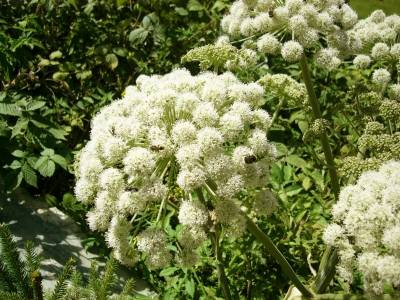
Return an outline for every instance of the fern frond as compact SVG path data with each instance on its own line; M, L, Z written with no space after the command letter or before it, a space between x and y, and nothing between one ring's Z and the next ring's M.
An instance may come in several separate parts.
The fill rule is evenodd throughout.
M130 278L125 284L122 293L121 291L121 296L128 296L132 293L134 292L134 288L135 282L134 278Z
M65 295L68 283L68 281L71 277L72 274L74 270L75 263L75 259L71 258L70 258L65 265L57 281L54 289L52 294L49 299L50 300L55 300L62 299Z
M32 298L33 294L31 289L30 289L28 276L27 271L24 264L20 259L16 243L14 242L13 237L11 233L5 223L0 225L0 236L1 258L3 260L11 279L13 280L13 284L16 288L18 293L22 299L28 299Z
M104 272L104 277L102 277L102 281L100 283L100 298L97 299L105 300L107 296L111 291L114 286L117 282L116 271L118 268L118 263L116 259L115 258L113 253L111 253L110 257L107 261Z

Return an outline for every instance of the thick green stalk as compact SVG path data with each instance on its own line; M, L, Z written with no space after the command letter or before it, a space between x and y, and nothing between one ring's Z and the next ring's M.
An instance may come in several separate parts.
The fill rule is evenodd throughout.
M221 252L219 248L219 242L215 232L210 232L209 234L214 250L216 258L216 266L219 277L219 281L221 284L222 289L224 294L224 298L227 300L232 300L231 295L230 293L228 281L225 272L224 267L222 263L222 257Z
M304 53L300 61L300 66L302 71L304 82L305 83L309 98L309 102L312 109L313 115L313 119L321 119L322 115L320 111L319 104L316 96L307 62ZM324 154L326 159L327 165L334 167L334 161L328 137L325 132L321 137L321 142ZM331 180L332 188L335 195L336 201L338 198L340 188L339 186L339 182L337 174L336 169L332 168L328 168Z
M290 279L296 287L302 294L304 296L312 298L315 295L305 287L282 254L273 243L258 227L247 215L245 215L247 228L267 249L270 253L278 262L282 268L285 273Z
M318 294L324 292L334 277L336 273L336 266L338 262L338 256L337 251L330 246L328 246L324 253L318 273L314 282L312 285L312 289Z

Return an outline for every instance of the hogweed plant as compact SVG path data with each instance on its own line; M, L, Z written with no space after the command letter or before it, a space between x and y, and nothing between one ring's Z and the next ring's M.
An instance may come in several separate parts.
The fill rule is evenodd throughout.
M102 109L92 122L91 139L77 158L76 169L77 182L75 192L78 199L92 208L86 216L91 229L105 232L106 241L122 264L132 266L143 258L151 268L164 268L172 264L184 268L193 268L200 260L199 249L208 239L213 250L214 260L225 299L232 299L220 246L222 240L238 241L247 229L277 260L293 285L285 299L394 299L398 293L400 271L398 254L400 207L398 172L399 146L400 86L398 76L400 65L400 16L387 17L379 10L361 22L345 0L239 0L232 5L230 13L223 18L221 26L226 35L221 37L213 44L191 50L182 59L182 63L198 61L202 72L194 77L186 69L177 69L166 75L140 76L135 85L128 87L123 98ZM313 153L322 166L328 169L333 200L338 202L333 209L333 222L326 230L324 236L327 247L313 283L306 287L274 244L256 225L258 217L272 214L279 202L268 188L270 166L276 160L277 150L266 136L284 107L300 108L309 118L311 124L303 137L305 143L319 142L325 159L321 159L318 153ZM362 70L372 65L374 69L362 84L351 87L350 103L340 102L333 110L343 114L356 133L355 155L340 162L334 159L328 133L333 130L332 121L323 118L309 67L309 60L313 60L318 67L332 72L352 61L355 68ZM299 63L303 82L298 82L286 74L267 74L256 82L242 83L234 76L235 69L256 69L261 58L280 55L286 63ZM323 294L337 272L344 280L352 281L354 268L364 277L364 295ZM263 108L266 96L278 99L272 117ZM167 227L173 224L182 228L175 238L167 238ZM350 184L359 178L357 184L340 189L340 174L352 178L341 181ZM204 298L208 294L203 288Z

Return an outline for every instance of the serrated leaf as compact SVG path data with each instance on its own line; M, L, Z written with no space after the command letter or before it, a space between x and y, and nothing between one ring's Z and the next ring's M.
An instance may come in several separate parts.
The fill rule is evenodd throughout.
M67 72L57 72L53 74L53 79L56 80L63 80L68 77L69 73Z
M24 163L24 164L22 167L22 172L26 183L37 188L37 176L35 171L28 163Z
M25 130L29 122L30 121L24 118L19 118L17 121L16 125L13 127L12 132L11 139L15 136L19 134L23 130Z
M148 31L149 31L153 30L155 26L159 23L159 20L157 16L153 13L144 17L142 23L144 29Z
M185 9L181 7L175 7L175 10L179 15L184 16L188 15L188 11Z
M118 59L116 55L114 54L108 54L105 59L106 62L108 67L113 70L118 66Z
M56 138L60 140L66 140L65 135L68 135L66 134L68 133L64 134L64 132L62 130L54 128L50 128L48 131Z
M4 189L6 193L10 193L18 187L21 183L23 178L23 174L22 171L16 170L14 170L6 175L4 178L3 182L4 186Z
M13 103L0 103L0 114L15 116L21 116L22 114L21 110L17 107L17 105Z
M60 51L54 51L56 52L52 52L49 57L50 57L50 60L54 60L56 58L61 58L62 56L62 52Z
M306 161L303 159L295 155L288 155L285 159L287 163L291 164L292 165L298 167L306 167L308 166Z
M129 52L125 48L121 47L116 47L112 49L114 50L113 51L116 55L124 57L128 56Z
M203 6L199 1L195 0L190 0L187 5L187 9L190 11L199 11L204 10L204 7Z
M16 169L20 169L22 167L22 163L20 161L16 160L15 160L10 164L12 165L6 166L3 168L8 168L16 170Z
M156 43L157 42L161 42L165 41L166 37L165 33L166 29L165 26L161 25L157 25L159 26L156 26L153 33L153 37Z
M49 157L55 154L54 150L52 149L44 149L41 153L42 156L49 156Z
M10 154L16 157L22 158L27 156L28 152L25 152L20 150L16 150L14 151Z
M1 120L0 121L0 136L4 136L5 137L9 136L10 131L11 131L6 122Z
M38 159L38 157L34 156L30 156L32 157L29 157L26 159L30 166L34 168L35 165Z
M138 44L143 43L146 39L148 35L148 31L146 29L142 28L139 28L132 31L129 36L129 41L133 44Z
M172 274L176 271L180 269L176 267L170 267L163 269L159 274L159 276L167 276Z
M35 165L35 169L37 169L40 173L41 175L45 177L49 177L53 175L55 170L55 163L47 156L41 156L38 160Z
M67 162L64 157L60 156L61 155L53 154L55 155L51 155L50 158L52 160L58 164L63 168L66 169L67 163Z
M29 102L26 108L28 111L32 111L40 108L44 106L47 103L44 101L32 101L30 102Z
M224 9L230 6L228 5L230 4L228 4L223 1L218 0L218 1L215 2L211 9L212 10L222 11Z

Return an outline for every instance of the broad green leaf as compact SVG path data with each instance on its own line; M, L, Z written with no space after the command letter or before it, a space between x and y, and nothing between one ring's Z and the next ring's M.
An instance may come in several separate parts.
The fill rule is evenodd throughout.
M170 267L163 269L159 274L159 276L167 276L172 274L176 271L180 269L177 267Z
M156 14L152 13L144 17L142 22L143 28L149 31L153 30L156 25L158 25L159 21L159 19Z
M28 152L25 152L20 150L16 150L11 153L11 154L16 157L22 158L27 156L28 154Z
M5 137L9 136L10 131L11 131L6 122L1 120L0 121L0 136L4 136Z
M21 109L14 103L0 103L0 114L15 116L21 116L22 114Z
M26 108L28 111L32 111L40 108L44 106L45 104L46 106L46 102L44 101L32 101L30 102L29 102Z
M60 140L66 140L65 135L67 135L67 132L66 134L62 133L65 131L58 129L54 128L50 128L48 131L56 138Z
M121 47L116 47L112 49L114 50L113 51L116 55L124 57L128 56L129 52L125 48Z
M304 216L307 212L307 210L303 209L299 211L296 215L294 219L294 220L297 224Z
M24 164L22 167L22 172L26 183L37 188L37 176L35 171L28 163L24 163Z
M21 117L22 118L19 118L16 124L12 130L11 140L14 136L19 135L21 131L25 131L29 122L29 120Z
M57 58L61 58L62 56L62 52L60 51L54 51L56 52L52 52L49 57L50 57L50 60L53 60Z
M78 79L82 79L82 80L92 76L92 72L91 70L88 70L84 71L76 73L77 80Z
M72 206L76 203L76 199L74 195L70 193L65 193L67 194L64 194L62 203L65 208L68 208Z
M42 151L41 154L43 156L51 156L55 154L54 150L52 149L46 149Z
M291 164L292 165L298 167L306 167L308 166L306 161L303 159L295 155L288 155L285 159L287 163Z
M175 10L179 15L184 16L188 15L188 11L185 9L181 7L175 7Z
M229 4L223 1L218 0L218 2L217 0L213 6L212 6L211 10L223 11L222 10L229 7Z
M194 296L195 288L195 287L194 283L193 278L187 278L185 282L185 288L187 293L192 297Z
M16 169L20 169L22 167L22 163L20 161L16 160L15 160L10 164L12 165L6 166L3 168L8 168L16 170Z
M77 10L78 10L78 8L76 4L75 0L68 0L69 3Z
M116 55L114 54L108 54L105 59L106 62L108 67L113 70L118 66L118 59Z
M38 159L38 157L34 156L30 156L32 157L29 157L26 159L30 166L34 168L35 165Z
M303 187L298 185L292 185L294 186L290 186L286 188L285 187L286 194L289 196L293 196L299 193L303 190Z
M3 182L4 186L4 191L5 189L6 193L10 193L14 190L21 184L23 177L23 172L19 170L13 170L13 171L7 174L4 178Z
M47 156L41 156L38 160L35 165L35 168L39 171L41 175L45 177L49 177L53 175L55 170L55 163Z
M65 169L66 169L67 163L67 162L64 157L60 156L61 155L53 154L55 155L51 155L50 158L52 160L58 164Z
M50 194L45 194L44 198L47 203L51 206L56 206L58 205L58 201L56 197Z
M142 28L139 28L132 31L129 36L129 40L133 45L135 44L139 44L144 42L148 35L148 31L146 29Z
M303 181L302 180L302 185L305 190L307 191L312 185L311 179L309 177L305 177Z
M129 0L117 0L117 7L124 6L128 1Z
M204 7L203 6L199 1L195 0L190 0L187 5L187 9L190 11L199 11L204 10Z
M307 121L299 120L301 121L297 121L299 122L297 123L300 129L303 134L307 131L309 127L309 123Z
M47 66L51 64L50 60L44 59L40 61L38 65L40 67L42 67Z
M105 55L107 54L109 50L107 46L103 45L101 45L97 47L94 51L94 53L97 55L101 55L99 56Z
M155 42L161 42L165 41L166 38L165 33L166 29L165 26L161 25L157 25L154 30L153 35L153 39L154 37Z
M63 80L68 77L69 73L67 72L57 72L53 74L53 79L56 80Z

